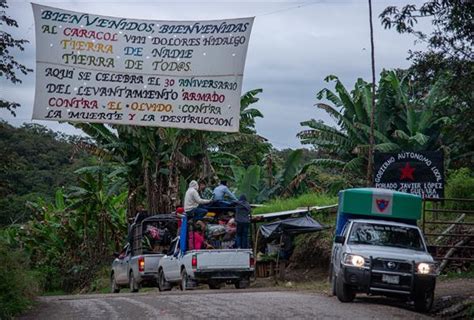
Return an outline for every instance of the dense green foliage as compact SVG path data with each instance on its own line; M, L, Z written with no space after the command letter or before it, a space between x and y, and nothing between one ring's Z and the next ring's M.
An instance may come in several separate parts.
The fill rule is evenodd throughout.
M88 286L91 280L91 275L100 270L101 263L110 263L111 252L119 249L126 234L127 227L126 214L126 192L112 190L113 182L102 170L97 174L85 173L81 174L79 186L71 188L69 194L64 194L61 188L57 190L54 202L49 202L40 201L31 205L34 210L34 218L17 230L16 238L18 242L31 257L31 266L35 269L40 271L44 278L44 290L55 290L60 289L68 292Z
M35 201L39 198L49 201L53 199L56 188L73 185L76 178L73 171L86 165L92 161L91 157L84 153L76 150L73 143L80 138L73 137L58 133L38 124L24 124L21 128L16 128L2 121L0 125L0 148L2 155L0 159L0 225L24 222L28 220L32 211L26 207L27 201Z
M443 103L437 106L433 111L438 117L447 116L453 120L443 128L452 156L453 165L457 167L474 165L474 137L471 133L474 122L474 62L474 54L472 50L474 43L474 5L473 1L455 0L429 0L419 6L409 5L400 8L392 6L387 7L380 15L382 25L386 28L395 28L397 32L410 34L416 36L419 41L426 44L426 50L409 51L409 58L413 63L409 69L415 93L421 96L436 86L442 95L446 98ZM429 35L417 29L416 23L423 20L429 20L434 27Z
M28 307L32 305L32 301L35 295L39 293L38 282L33 272L29 268L29 262L28 257L25 253L18 249L12 248L0 235L0 319L9 319L21 312Z
M474 173L468 168L461 168L450 173L448 178L446 187L445 194L447 198L464 199L474 199ZM474 202L468 203L449 202L453 209L467 209L474 210Z
M253 209L252 214L259 214L282 211L291 210L299 208L305 208L315 206L321 206L332 205L337 203L337 197L324 194L317 194L312 193L308 194L304 194L297 197L284 199L279 198L275 199L269 201L264 203L262 207L260 207Z

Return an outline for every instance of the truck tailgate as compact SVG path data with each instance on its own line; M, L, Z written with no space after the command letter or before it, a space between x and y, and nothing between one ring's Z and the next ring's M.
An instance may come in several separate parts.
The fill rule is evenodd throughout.
M251 250L239 249L224 249L220 250L204 250L194 251L192 255L196 255L197 259L197 270L207 270L216 269L220 270L227 269L246 269L250 268L250 260Z
M145 268L144 272L147 273L157 273L158 269L158 265L160 260L164 255L165 254L146 254L141 256L144 257L145 263Z

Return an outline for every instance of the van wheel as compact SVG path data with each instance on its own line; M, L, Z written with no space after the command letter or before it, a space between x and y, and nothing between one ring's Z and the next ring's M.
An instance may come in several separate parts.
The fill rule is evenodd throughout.
M134 293L138 292L140 288L139 289L139 285L136 281L134 277L133 270L130 274L129 281L130 291Z
M167 291L171 290L171 284L167 281L166 281L163 270L161 269L160 268L158 279L158 285L159 291Z
M419 293L415 296L415 307L416 311L425 313L429 311L431 308L433 304L434 298L434 289L430 289L423 292Z
M187 273L185 269L184 268L181 272L181 277L180 288L182 291L186 291L188 288L188 277Z
M115 276L113 273L111 276L111 292L114 293L119 293L120 291L120 287L116 282Z
M340 276L336 278L336 294L339 301L344 302L351 302L353 301L355 297L355 293L353 289L348 285L343 282L343 276Z

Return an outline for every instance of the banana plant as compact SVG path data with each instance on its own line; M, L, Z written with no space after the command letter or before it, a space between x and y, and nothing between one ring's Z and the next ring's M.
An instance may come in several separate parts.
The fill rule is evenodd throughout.
M325 81L335 81L335 92L325 88L318 92L316 96L318 100L322 100L315 105L330 115L336 122L337 126L331 126L323 122L312 119L301 123L306 129L297 134L303 144L310 144L324 153L327 157L311 161L316 166L339 168L357 175L362 175L367 164L369 147L371 103L372 95L369 84L361 79L357 80L353 90L350 93L336 76L328 76ZM435 119L432 112L435 103L442 103L434 89L421 99L410 93L411 88L409 82L408 75L399 76L397 72L383 70L381 75L377 90L374 129L375 150L380 152L415 151L432 150L443 147L440 138L440 127L450 120L446 118Z

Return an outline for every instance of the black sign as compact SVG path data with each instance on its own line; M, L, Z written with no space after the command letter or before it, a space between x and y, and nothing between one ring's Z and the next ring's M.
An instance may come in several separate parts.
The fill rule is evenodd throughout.
M374 184L376 188L381 188L399 191L419 195L425 198L440 198L444 197L444 178L443 155L441 151L428 152L410 152L388 153L374 153Z

